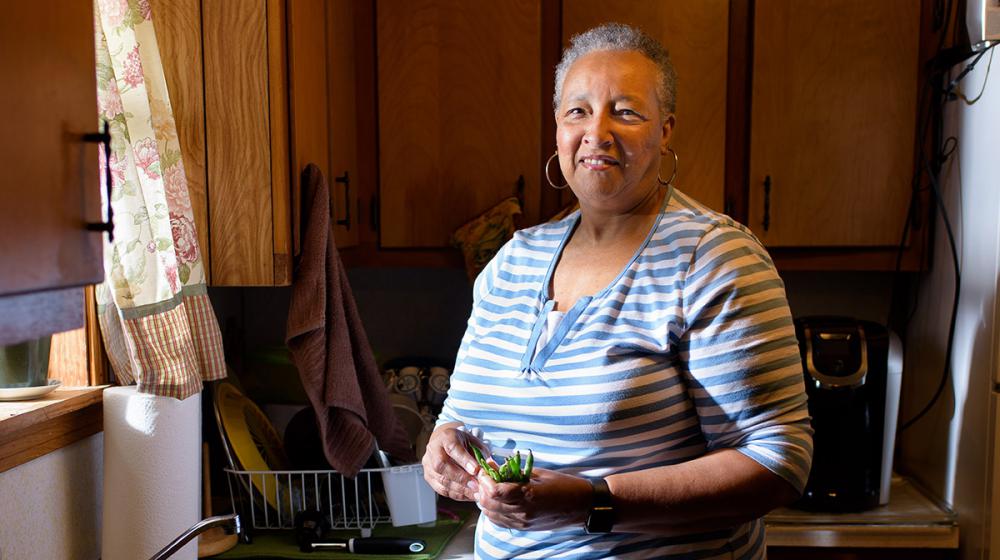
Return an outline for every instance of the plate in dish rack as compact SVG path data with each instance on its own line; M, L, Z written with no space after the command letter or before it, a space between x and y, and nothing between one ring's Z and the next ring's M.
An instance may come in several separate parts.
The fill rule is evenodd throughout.
M0 401L16 401L27 400L43 396L57 389L62 383L58 380L49 380L47 385L26 387L10 388L0 388Z

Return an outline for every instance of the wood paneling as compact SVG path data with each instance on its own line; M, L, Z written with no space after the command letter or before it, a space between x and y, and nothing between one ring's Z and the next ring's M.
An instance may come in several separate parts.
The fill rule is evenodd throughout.
M679 170L675 185L682 191L718 211L723 211L725 159L728 30L729 1L725 0L662 0L653 2L646 0L626 0L610 3L603 0L565 0L563 4L563 46L568 46L570 37L607 21L614 21L635 26L660 41L669 52L678 76L676 124L672 146L679 156ZM673 166L673 157L663 157L661 174L665 178L670 176Z
M89 385L87 338L86 326L81 328L54 334L51 341L48 370L48 379L59 380L63 385L76 387Z
M772 0L755 2L753 93L749 187L749 227L769 246L892 246L898 243L906 214L912 168L916 109L920 4L907 0L866 1L862 0ZM769 229L764 230L764 180L771 176Z
M48 378L61 381L63 387L79 387L105 384L107 367L96 310L95 291L94 286L87 286L83 291L83 298L78 302L83 306L85 319L83 328L53 334L52 338L48 371Z
M460 0L413 0L403 9L394 2L377 2L376 12L379 154L380 241L382 247L447 247L452 233L460 225L517 192L518 176L525 176L525 218L529 223L537 219L539 198L539 144L540 0L511 0L503 2L467 2Z
M292 278L292 254L297 241L293 234L290 184L291 174L289 159L289 112L286 31L286 0L267 0L268 91L269 95L270 128L271 185L273 252L274 285L290 285Z
M205 83L206 139L208 165L209 218L213 285L272 285L274 279L271 150L268 78L267 12L264 0L204 0L202 6Z
M211 281L211 257L209 232L205 143L205 124L202 44L201 0L151 0L153 19L170 101L182 154L188 188L207 280Z
M337 248L358 246L361 217L358 204L359 183L357 153L357 118L355 88L355 2L351 0L330 0L327 4L326 36L327 48L326 64L327 72L329 159L330 172L333 176L330 180L334 224L333 228ZM337 183L333 179L346 173L349 184Z
M0 250L0 296L78 286L102 281L101 234L85 230L86 222L101 222L101 191L98 172L99 145L83 142L82 135L98 131L92 2L64 2L56 9L39 2L5 3L0 21L0 72L5 78L5 87L0 88L0 105L4 110L4 132L0 137Z

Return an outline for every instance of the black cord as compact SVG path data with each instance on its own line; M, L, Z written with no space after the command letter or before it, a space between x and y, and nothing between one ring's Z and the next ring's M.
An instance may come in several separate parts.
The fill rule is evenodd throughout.
M995 42L990 45L979 52L971 62L967 64L959 74L952 80L951 80L946 88L944 93L947 99L951 100L955 99L954 92L960 82L965 76L969 74L976 65L983 57L986 54L994 48L1000 43Z
M961 271L953 231L944 202L937 179L928 161L927 170L931 184L931 188L940 209L951 251L955 285L952 308L942 373L939 383L933 395L927 404L913 417L901 425L899 432L905 431L923 417L934 405L943 393L948 381L951 377L951 360L957 316L957 310L959 302L961 289Z

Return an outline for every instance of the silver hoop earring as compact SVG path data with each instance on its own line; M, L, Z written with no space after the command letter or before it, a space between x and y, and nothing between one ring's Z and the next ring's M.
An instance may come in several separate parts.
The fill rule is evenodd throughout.
M557 150L547 161L545 165L545 176L549 184L555 189L560 190L564 189L568 187L568 183L564 184L561 186L556 185L551 179L549 169L551 163L553 159L557 157L558 153Z
M679 162L677 153L671 148L667 147L668 151L673 155L674 161L674 166L673 171L669 179L666 181L663 180L658 173L657 179L660 184L664 186L668 186L672 184L677 175Z

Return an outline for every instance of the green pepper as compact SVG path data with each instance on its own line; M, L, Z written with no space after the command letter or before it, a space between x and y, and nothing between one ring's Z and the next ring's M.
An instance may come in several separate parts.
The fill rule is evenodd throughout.
M485 458L479 448L473 445L469 444L469 448L476 458L478 463L487 474L496 482L505 482L522 483L530 481L530 477L533 464L533 455L531 450L528 450L528 456L523 471L521 465L522 458L520 451L516 451L514 455L507 457L503 464L497 468L492 467Z
M500 482L500 477L496 470L486 461L478 447L470 445L472 451L478 462L485 472L495 481Z

